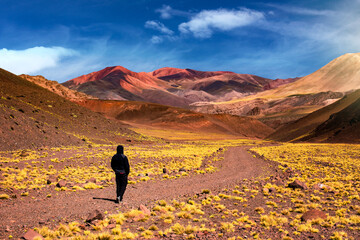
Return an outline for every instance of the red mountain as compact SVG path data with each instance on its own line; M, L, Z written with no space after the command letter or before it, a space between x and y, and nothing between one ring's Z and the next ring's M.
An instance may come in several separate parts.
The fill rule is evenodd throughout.
M149 73L151 74L151 75L160 79L168 81L171 80L185 80L183 79L192 80L201 79L210 77L223 74L226 73L232 73L234 72L224 71L200 71L189 69L183 69L167 67L166 67L159 69Z
M147 73L137 73L120 66L115 66L113 67L108 67L102 70L81 76L65 82L63 85L71 89L79 91L102 99L113 100L134 100L143 101L175 106L186 106L191 102L183 98L178 96L166 90L171 87L170 84Z
M208 93L223 96L223 95L233 91L241 93L253 93L262 91L264 86L271 82L272 80L248 74L239 74L229 71L200 71L189 69L184 69L165 67L149 73L149 74L163 80L170 82L174 86L180 86L188 90L204 91Z
M102 70L78 77L71 80L63 84L70 88L83 84L97 81L101 80L105 80L115 85L119 85L126 90L131 92L134 91L140 91L144 89L156 89L163 88L167 86L166 82L161 81L157 78L153 77L146 73L137 73L120 66L116 66L112 67L108 67Z
M120 66L108 67L102 70L81 76L65 82L63 85L71 89L75 90L106 100L128 100L149 102L180 107L186 107L195 102L224 101L263 91L264 86L268 85L273 80L249 74L239 74L228 71L200 71L189 69L183 69L166 67L147 73L143 72L137 73Z

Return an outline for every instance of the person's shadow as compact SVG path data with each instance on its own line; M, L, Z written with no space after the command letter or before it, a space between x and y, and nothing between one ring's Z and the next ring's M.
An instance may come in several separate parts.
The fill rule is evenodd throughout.
M93 199L97 200L101 200L108 201L116 203L116 200L114 199L105 198L93 197Z

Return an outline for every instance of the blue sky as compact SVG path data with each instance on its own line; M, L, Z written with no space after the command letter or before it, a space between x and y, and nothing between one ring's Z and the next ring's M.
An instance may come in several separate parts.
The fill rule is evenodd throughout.
M329 0L278 1L206 0L202 1L190 0L164 1L158 0L70 0L0 0L0 67L17 74L25 73L35 75L42 75L49 79L61 82L109 66L120 65L134 71L151 71L165 66L209 71L214 70L226 70L241 73L248 73L270 78L284 78L308 75L340 55L350 52L360 52L360 0L345 0L341 1Z

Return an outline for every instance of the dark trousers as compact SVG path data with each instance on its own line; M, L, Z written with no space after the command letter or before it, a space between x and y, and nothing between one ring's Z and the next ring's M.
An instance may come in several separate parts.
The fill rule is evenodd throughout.
M122 201L124 193L126 189L127 183L128 185L128 179L126 174L115 173L116 177L116 184L117 186L116 191L117 197L120 197L120 201Z

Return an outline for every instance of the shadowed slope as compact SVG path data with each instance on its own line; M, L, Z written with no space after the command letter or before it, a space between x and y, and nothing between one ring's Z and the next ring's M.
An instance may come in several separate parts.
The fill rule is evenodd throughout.
M323 123L316 128L310 135L300 140L304 141L308 140L313 141L340 142L355 143L360 143L360 92L358 92L359 97L356 101L341 111L331 115L328 120Z
M282 127L268 137L268 139L279 141L292 141L297 140L308 139L312 138L311 132L315 130L319 125L323 123L330 118L332 114L337 113L347 108L348 106L356 104L360 97L360 90L359 90L347 95L340 100L334 103L316 111L292 123L286 125ZM340 124L339 127L343 127L342 126L339 121L337 124ZM344 114L340 114L341 117ZM353 107L349 109L353 109Z

